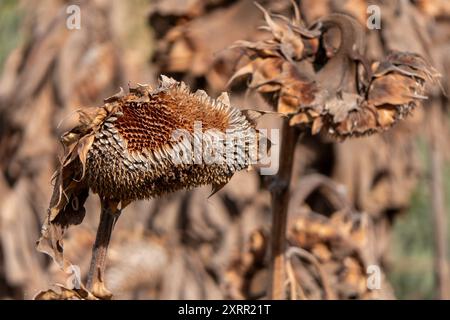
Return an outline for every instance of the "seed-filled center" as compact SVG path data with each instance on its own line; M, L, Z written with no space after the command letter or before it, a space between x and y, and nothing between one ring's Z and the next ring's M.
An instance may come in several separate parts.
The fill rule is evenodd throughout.
M147 101L134 101L125 103L122 108L124 114L114 123L120 134L127 143L129 152L135 151L140 152L144 150L156 150L170 143L174 130L186 130L189 132L194 132L194 122L201 122L203 130L216 129L224 133L228 125L228 117L226 113L217 110L208 99L204 99L199 95L188 94L175 88L166 92L161 92L152 94Z

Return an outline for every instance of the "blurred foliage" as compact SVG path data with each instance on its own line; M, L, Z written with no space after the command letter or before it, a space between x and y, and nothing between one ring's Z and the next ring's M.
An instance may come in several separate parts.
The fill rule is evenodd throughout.
M20 39L19 34L19 29L21 18L19 6L18 1L14 0L1 0L0 3L0 73L3 69L4 62L11 50L16 47Z
M433 266L433 242L431 208L428 176L423 176L416 190L413 195L410 210L396 220L393 230L393 236L391 250L391 256L389 277L398 299L435 299L435 284ZM445 185L445 195L448 220L450 222L450 187L450 165L446 164L444 181ZM429 160L427 156L427 144L422 140L419 141L423 163L429 169ZM448 229L450 230L450 223Z

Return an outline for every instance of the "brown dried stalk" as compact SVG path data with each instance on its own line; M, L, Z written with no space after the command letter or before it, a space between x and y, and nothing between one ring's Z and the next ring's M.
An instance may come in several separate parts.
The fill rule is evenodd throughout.
M279 167L279 171L275 178L273 183L270 188L272 200L272 229L271 233L272 237L272 268L271 291L273 299L285 299L284 287L285 277L285 264L286 234L287 220L290 192L290 185L292 173L294 153L299 134L299 129L289 126L288 121L285 120L282 128Z

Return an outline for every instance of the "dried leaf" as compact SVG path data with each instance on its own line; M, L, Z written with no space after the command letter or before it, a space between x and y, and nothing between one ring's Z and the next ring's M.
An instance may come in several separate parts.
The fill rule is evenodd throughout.
M34 300L97 300L97 298L91 293L82 286L80 289L68 288L60 284L56 284L56 291L52 289L47 289L49 290L39 292L34 298Z

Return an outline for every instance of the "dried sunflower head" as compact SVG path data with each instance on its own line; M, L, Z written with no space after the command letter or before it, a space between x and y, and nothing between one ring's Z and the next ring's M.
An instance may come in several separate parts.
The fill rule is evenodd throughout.
M128 200L143 199L182 189L208 184L219 186L225 184L235 172L247 167L249 163L249 145L255 137L255 132L251 123L239 109L230 106L226 94L217 100L211 99L203 90L192 94L185 85L164 77L159 88L153 90L145 85L133 90L129 95L111 98L104 107L110 109L93 135L93 141L86 159L86 182L92 190L102 196L118 200ZM218 159L205 159L209 151L223 152L215 155ZM209 150L215 147L214 143L223 144L223 150ZM235 142L226 140L230 138L236 138ZM232 148L231 153L227 153L228 146Z

